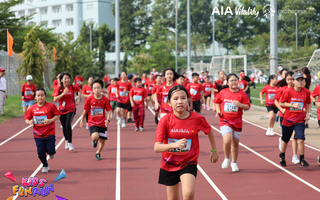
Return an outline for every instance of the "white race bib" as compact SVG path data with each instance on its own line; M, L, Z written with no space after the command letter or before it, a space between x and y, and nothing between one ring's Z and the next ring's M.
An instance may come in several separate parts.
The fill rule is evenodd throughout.
M234 106L234 104L229 102L225 102L224 109L225 112L238 112L238 107L236 106Z

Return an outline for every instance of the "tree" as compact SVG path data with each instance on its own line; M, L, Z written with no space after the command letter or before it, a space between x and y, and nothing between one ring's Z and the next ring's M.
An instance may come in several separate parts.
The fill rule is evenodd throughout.
M61 72L66 71L70 73L73 78L75 75L75 74L80 66L75 66L78 68L73 68L70 54L71 55L73 48L73 47L71 43L73 36L71 32L67 32L66 35L61 36L58 40L55 47L57 51L57 55L56 53L57 59L55 60L56 64L54 70L56 72Z
M105 74L105 70L106 72L105 67L106 64L105 59L105 45L103 40L102 37L99 37L99 60L98 64L99 70L99 77L102 78Z
M99 39L99 46L100 44L100 38L101 38L103 43L104 43L105 48L104 51L110 51L110 46L111 42L115 40L115 31L110 29L109 26L104 23L104 25L103 23L100 27L99 26L97 30Z
M32 28L25 38L25 41L23 45L23 53L22 51L23 58L22 65L18 68L17 72L19 73L19 76L25 77L28 75L32 75L33 77L33 83L38 87L42 87L44 86L43 81L43 61L44 63L42 51L40 48L39 39L35 39L35 32Z
M73 51L71 51L71 56L72 68L76 70L86 79L90 76L100 76L99 71L99 69L95 61L96 51L94 51L90 52L90 48L89 44L83 44L75 42L74 44L73 42Z
M80 33L77 39L78 42L83 43L90 44L90 27L91 27L92 45L92 49L94 49L98 48L99 38L98 40L99 36L97 29L97 28L93 22L89 22L83 21L83 24L80 30Z

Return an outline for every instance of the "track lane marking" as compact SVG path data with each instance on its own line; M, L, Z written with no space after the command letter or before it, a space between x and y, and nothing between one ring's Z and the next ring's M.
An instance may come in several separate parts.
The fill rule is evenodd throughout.
M7 139L1 143L0 142L0 146L1 146L12 139L19 135L26 130L31 127L33 126L31 125L30 125L26 127L25 128L14 135Z
M117 125L117 145L116 162L116 200L120 200L121 198L120 193L121 195L121 190L120 186L121 188L120 179L120 169L121 171L120 166L120 125Z

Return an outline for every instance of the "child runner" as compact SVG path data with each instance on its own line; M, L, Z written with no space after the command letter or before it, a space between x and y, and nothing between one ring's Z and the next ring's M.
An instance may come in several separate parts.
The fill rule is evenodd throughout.
M146 73L143 73L142 78L141 77L143 87L145 87L146 84L148 80Z
M282 166L286 166L285 155L286 148L294 129L295 133L294 138L298 140L298 146L300 157L300 165L304 167L308 167L310 165L305 161L304 156L305 148L304 144L305 136L305 120L309 120L311 113L311 102L310 95L311 97L310 91L302 87L302 83L304 78L302 72L298 72L292 75L293 80L294 78L294 87L289 88L284 91L280 99L280 106L286 108L282 125L281 150L279 155L280 159L280 163ZM306 113L303 109L305 105L307 106Z
M107 97L109 98L112 109L111 118L112 118L114 114L115 116L115 110L117 107L117 102L116 93L117 83L119 80L118 78L114 78L113 80L112 78L111 85L108 87L107 92Z
M142 86L142 82L141 78L137 78L133 81L135 81L136 87L131 89L129 95L132 108L134 117L135 129L135 131L141 130L139 131L144 131L145 108L145 107L148 108L148 103L147 99L148 95L148 91L143 87Z
M176 82L177 84L185 87L185 77L183 75L179 75L179 78L176 79Z
M194 109L196 113L198 113L200 112L201 102L202 98L203 100L203 89L202 85L198 82L199 80L199 74L197 73L193 73L192 76L192 82L187 85L186 89L190 92L192 100L192 105L193 111Z
M60 116L60 120L63 130L63 132L65 140L65 149L69 149L71 151L75 150L72 144L72 129L71 124L76 111L76 107L79 103L80 102L81 92L80 88L76 85L71 85L70 83L71 79L71 75L66 72L64 72L60 74L60 86L55 87L52 96L54 97L54 101L59 103ZM73 93L78 93L78 97L79 97L77 101L75 101L75 94Z
M82 84L83 86L84 81L83 77L79 75L81 74L77 73L75 79L74 77L74 82L78 87L82 89Z
M60 84L59 75L60 77L60 72L57 72L56 74L56 78L53 82L53 88L54 88Z
M194 199L195 187L195 181L197 174L197 166L199 154L199 138L198 134L201 130L207 135L211 146L210 159L211 163L216 163L218 161L218 157L213 130L204 117L194 112L187 111L188 101L188 92L183 86L177 85L168 90L168 100L169 104L173 109L173 111L165 116L160 121L156 131L154 150L157 153L162 153L162 156L159 175L159 184L166 185L167 193L167 199L179 199L179 182L181 182L183 199Z
M186 72L184 72L183 75L185 77L184 86L185 88L189 82L190 84L190 81L188 77L186 76Z
M162 85L161 83L162 75L156 75L155 80L156 78L156 83L153 88L152 91L152 96L153 94L152 98L154 102L158 102L159 105L161 102L162 97L161 94L158 93L156 99L155 93L157 93L159 87L163 86ZM157 109L155 109L155 122L157 125L159 121L158 120L159 115L160 107Z
M93 83L93 78L91 75L88 80L88 85L84 85L83 88L82 93L85 98L85 101L89 96L93 95L92 85ZM87 112L86 119L86 129L89 129L88 122L88 114Z
M148 92L147 103L148 101L147 106L150 101L151 103L151 109L154 109L154 104L152 98L151 99L152 94L152 90L154 86L156 83L156 82L153 75L151 74L150 73L149 78L146 82L145 87Z
M242 71L242 73L240 73L239 86L239 88L245 92L248 90L249 86L246 80L243 79L245 79L245 75Z
M155 110L156 110L160 107L161 112L160 117L160 119L164 116L172 111L172 107L168 104L168 93L171 88L177 84L173 82L178 78L178 75L173 68L168 68L164 70L164 74L166 82L163 83L161 87L160 86L155 94L155 98L153 99L158 99L158 95L161 95L161 101L160 105L156 100L155 103Z
M317 114L318 124L320 128L320 84L316 86L311 95L311 99L314 104L315 106L316 104L317 110ZM319 165L320 163L320 155L319 154L317 161ZM318 97L318 101L316 101L316 97Z
M105 84L105 88L108 88L110 84L111 80L109 75L106 74L103 79Z
M208 75L205 79L205 83L203 84L204 92L204 109L210 110L210 105L212 92L213 90L213 85L211 81L210 83L210 78Z
M36 143L38 156L43 165L42 172L45 173L49 172L49 166L46 157L47 153L52 160L56 152L55 149L55 143L56 139L55 134L55 124L54 122L58 119L60 114L55 105L50 103L46 102L46 91L42 88L37 88L34 95L37 103L30 107L25 116L25 122L30 125L33 125L33 135Z
M268 85L264 86L260 93L261 106L262 105L264 105L263 96L264 93L266 93L265 101L266 103L266 107L269 114L268 128L266 134L267 136L271 136L275 135L273 127L274 127L275 119L278 109L274 103L274 97L278 89L278 87L276 87L277 80L277 76L275 75L270 75L268 81Z
M219 92L219 88L222 88L223 84L225 80L225 72L223 71L219 71L218 73L219 79L213 84L214 98L218 95ZM215 112L215 107L216 109L215 105L212 105L213 109L213 112Z
M33 105L34 105L34 92L35 92L37 88L32 82L32 76L30 75L29 74L26 78L27 82L22 85L21 93L22 95L22 102L23 112L26 113L29 108Z
M132 120L132 109L130 101L129 102L128 107L126 111L127 115L126 113L126 117L127 123L134 123L134 120ZM132 87L136 87L134 80L135 79L132 74L128 74L127 78L129 83L131 83Z
M117 82L116 96L117 100L117 116L119 117L118 120L117 125L121 126L122 128L126 127L126 120L125 122L126 116L126 112L127 108L128 110L131 108L129 100L129 93L132 87L132 85L131 83L127 81L127 74L126 72L122 72L121 75L121 81Z
M95 157L97 161L102 159L100 154L102 150L107 139L107 128L110 121L110 114L112 109L109 100L106 96L102 95L103 84L103 80L95 80L93 83L93 90L94 94L89 96L85 102L84 111L81 117L80 123L80 127L84 126L83 125L83 121L88 112L89 118L90 135L92 139L92 146L96 149L98 141L100 139L98 150L96 152ZM105 110L107 111L107 118L105 115Z
M227 76L227 82L228 88L221 90L214 100L217 112L216 116L219 116L219 124L222 136L223 136L223 147L225 158L221 166L223 169L227 169L230 163L230 152L232 155L232 160L231 167L233 172L239 171L237 161L239 150L239 142L242 130L242 118L243 110L249 110L251 105L248 97L243 90L239 89L238 80L239 80L236 74L232 73Z

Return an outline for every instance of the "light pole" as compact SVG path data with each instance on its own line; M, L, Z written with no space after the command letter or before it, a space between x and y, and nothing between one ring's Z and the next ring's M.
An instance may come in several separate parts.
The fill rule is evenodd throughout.
M120 21L119 4L119 0L115 0L115 31L116 51L116 63L115 70L116 76L117 78L120 73ZM118 194L119 196L119 200L120 198L120 194Z
M214 20L215 20L214 14L213 12L212 19L213 31L212 35L213 41L213 58L215 55L215 49L214 45L215 35L215 24ZM214 10L214 0L212 1L213 7Z
M92 50L92 25L91 20L89 25L90 27L90 53Z
M296 50L298 50L298 37L297 24L297 13L295 13L295 17L296 29Z
M191 33L190 28L190 0L187 0L187 67L188 71L190 71L191 63L190 46L191 41L190 40L190 31Z
M177 26L178 22L178 0L176 0L176 14L175 29L176 29L175 32L175 49L176 53L175 62L175 70L177 73L178 69L178 63L177 59L178 55L178 24Z

